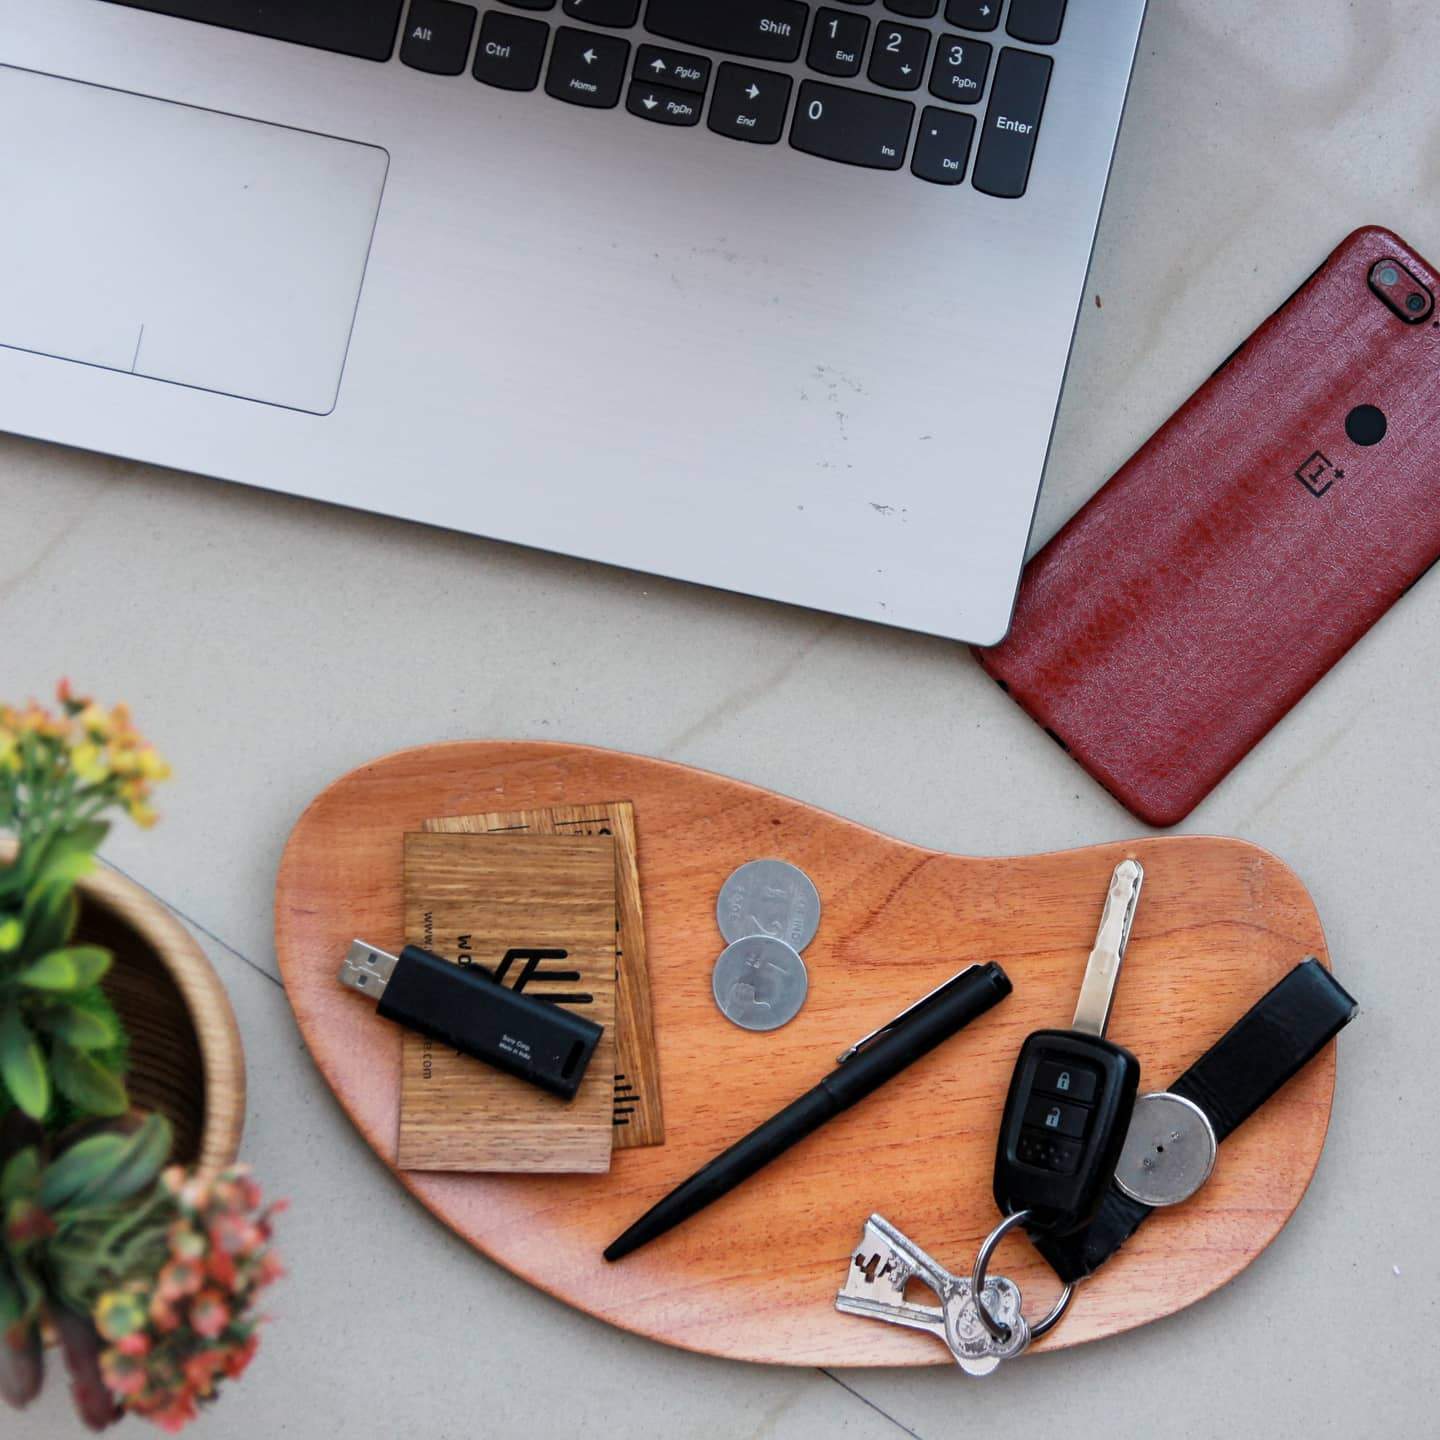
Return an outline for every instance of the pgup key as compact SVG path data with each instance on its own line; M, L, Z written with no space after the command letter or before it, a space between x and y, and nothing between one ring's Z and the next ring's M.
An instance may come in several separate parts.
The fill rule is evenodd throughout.
M1020 1353L1029 1342L1030 1332L1021 1314L1021 1296L1017 1285L1002 1276L989 1277L985 1285L986 1306L1007 1331L1004 1341L991 1338L975 1309L970 1279L949 1273L899 1230L878 1214L872 1214L865 1224L859 1244L851 1257L845 1284L836 1296L836 1309L842 1312L926 1332L945 1342L961 1369L976 1377L992 1373L1002 1361ZM922 1305L906 1300L906 1287L915 1278L936 1293L940 1305Z
M1142 866L1128 858L1113 871L1094 948L1090 953L1071 1030L1039 1030L1027 1038L1013 1072L1000 1131L993 1190L997 1204L1006 1216L1026 1211L1026 1228L1062 1235L1078 1229L1094 1218L1118 1162L1134 1108L1141 1066L1128 1050L1103 1038L1143 880Z

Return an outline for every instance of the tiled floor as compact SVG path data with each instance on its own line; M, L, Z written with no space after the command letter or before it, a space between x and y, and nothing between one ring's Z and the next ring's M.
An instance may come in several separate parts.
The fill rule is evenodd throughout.
M116 831L106 855L192 922L230 989L248 1044L251 1093L245 1153L269 1185L294 1200L281 1232L290 1267L259 1362L200 1431L217 1436L638 1437L964 1436L1010 1432L1125 1437L1434 1435L1434 1409L1423 1388L1440 1336L1440 1254L1432 1218L1439 1177L1430 1074L1439 995L1434 817L1440 797L1440 578L1418 588L1199 811L1186 828L1255 839L1294 865L1316 896L1338 970L1365 1007L1343 1040L1334 1126L1316 1181L1292 1224L1236 1283L1192 1310L1125 1338L1026 1363L984 1385L947 1371L816 1373L742 1367L659 1348L573 1313L474 1255L409 1201L351 1131L306 1056L276 978L270 892L285 834L308 797L335 775L392 747L450 737L520 736L582 740L684 760L779 789L912 840L964 852L1028 852L1121 837L1139 829L951 646L26 442L0 438L0 695L40 692L62 673L108 697L125 696L177 767L155 832ZM1433 73L1440 19L1420 1L1376 7L1157 0L1148 27L1036 533L1047 535L1353 224L1378 220L1440 250L1440 96ZM39 1406L3 1433L24 1440L69 1433L59 1377Z

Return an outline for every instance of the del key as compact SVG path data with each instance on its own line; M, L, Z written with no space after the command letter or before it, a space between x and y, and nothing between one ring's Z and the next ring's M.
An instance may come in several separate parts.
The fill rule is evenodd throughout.
M1117 1166L1131 1119L1140 1075L1140 1064L1128 1050L1103 1038L1143 879L1142 866L1126 859L1113 871L1094 948L1089 958L1071 1030L1039 1030L1026 1039L1013 1073L1001 1126L993 1189L996 1202L1006 1216L1028 1211L1024 1224L1030 1229L1063 1236L1089 1223L1098 1209Z

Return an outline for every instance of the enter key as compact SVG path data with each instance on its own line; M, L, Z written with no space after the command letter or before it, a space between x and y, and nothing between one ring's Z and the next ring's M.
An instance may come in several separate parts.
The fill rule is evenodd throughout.
M1052 60L1047 56L1008 47L1000 54L973 175L974 186L983 193L1002 198L1018 198L1026 192L1052 70Z

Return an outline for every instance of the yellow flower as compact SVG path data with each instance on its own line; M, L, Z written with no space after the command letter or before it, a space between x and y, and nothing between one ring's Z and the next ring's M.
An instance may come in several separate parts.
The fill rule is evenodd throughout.
M149 781L156 782L170 778L172 771L169 765L152 746L147 746L138 753L138 759L141 775Z
M7 730L0 729L0 772L18 772L20 765L20 760L18 744L14 735Z
M110 738L113 728L111 716L100 706L91 701L78 715L79 723L91 739L102 742Z
M146 803L139 801L134 801L127 806L128 812L132 820L142 828L148 829L154 825L158 817L156 811Z
M99 784L109 778L110 771L106 764L103 749L93 742L85 742L75 747L71 754L71 764L75 774L85 784Z

